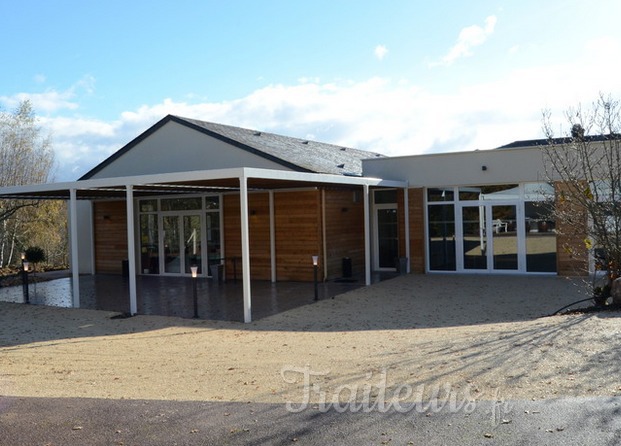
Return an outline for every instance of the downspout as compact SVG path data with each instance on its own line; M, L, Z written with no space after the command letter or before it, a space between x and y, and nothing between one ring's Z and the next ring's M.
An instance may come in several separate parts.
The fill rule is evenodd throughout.
M270 236L270 260L271 278L271 282L274 283L277 281L276 264L276 241L275 218L274 191L270 189L269 194L269 214Z
M323 277L323 282L328 276L327 253L327 236L326 213L326 208L325 189L321 188L321 201L322 235L322 239Z
M411 271L411 264L410 241L410 234L409 211L409 191L407 185L404 189L404 224L405 228L404 232L405 240L405 256L407 260L406 263L406 272L409 274Z

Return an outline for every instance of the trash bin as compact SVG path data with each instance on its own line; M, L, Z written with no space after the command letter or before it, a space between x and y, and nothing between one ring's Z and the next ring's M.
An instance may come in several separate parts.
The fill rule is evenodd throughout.
M213 281L218 283L222 282L223 278L223 265L221 264L214 264L210 265L210 270L212 278Z
M399 274L403 275L407 274L408 258L406 257L399 257L398 259L397 270Z
M345 278L351 278L353 274L352 269L352 262L351 258L345 256L342 260L342 277Z
M122 261L122 277L127 278L129 277L129 263L127 259L123 260Z

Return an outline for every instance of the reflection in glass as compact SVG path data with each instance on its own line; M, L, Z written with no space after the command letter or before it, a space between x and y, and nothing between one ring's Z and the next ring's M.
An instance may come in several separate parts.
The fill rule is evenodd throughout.
M518 270L518 265L517 221L516 217L517 210L515 205L495 205L491 207L493 247L493 268L497 270Z
M432 205L428 206L428 224L429 270L444 271L456 271L455 236L454 205L450 204L448 205Z
M221 263L221 249L220 224L219 213L215 212L207 212L206 215L207 243L209 265Z
M477 200L498 200L519 199L520 195L519 185L515 184L507 184L503 185L487 185L464 187L459 187L459 197L460 201Z
M379 265L380 268L394 268L396 259L398 258L398 221L396 209L377 209L377 216L378 251Z
M202 207L202 197L191 197L189 198L179 198L161 199L161 205L162 211L194 210L200 210Z
M199 215L190 215L182 217L184 222L183 229L184 251L185 274L191 274L191 266L197 266L199 275L202 271L201 258L201 223Z
M158 235L157 214L142 214L140 217L140 236L141 270L142 274L159 274L158 244Z
M157 206L158 200L156 199L147 199L145 200L140 200L139 204L140 212L156 212L157 210Z
M541 201L537 202L527 201L525 205L526 256L526 267L528 272L556 272L556 256L557 248L556 239L555 222L551 215L552 206L554 206L553 201Z
M219 197L217 196L209 196L205 198L206 205L205 209L210 210L214 210L219 209Z
M464 269L487 269L487 238L485 228L485 206L464 206L462 209L462 214Z
M162 220L163 224L164 251L165 255L164 260L164 273L180 273L181 271L180 245L179 222L179 216L164 216Z
M453 187L448 188L429 188L427 191L427 202L449 201L453 201L454 197Z
M375 204L391 204L397 202L397 191L394 189L383 189L374 191L374 200Z

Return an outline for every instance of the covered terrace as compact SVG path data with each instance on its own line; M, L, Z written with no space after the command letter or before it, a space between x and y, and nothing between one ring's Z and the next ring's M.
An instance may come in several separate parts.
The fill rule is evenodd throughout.
M126 287L129 304L129 314L139 313L139 279L137 263L137 254L135 198L174 194L239 193L241 238L240 284L242 289L241 310L244 322L252 322L253 297L250 270L249 215L248 194L253 191L268 191L270 199L271 283L277 282L273 210L273 191L300 188L334 187L351 188L361 191L364 210L364 285L370 285L372 281L370 197L370 190L374 188L398 188L403 190L403 203L405 219L405 228L409 227L408 216L408 193L407 182L386 180L373 178L299 172L244 167L238 168L220 169L84 180L62 183L7 187L0 189L0 199L55 199L68 201L71 259L72 307L81 307L81 282L85 278L80 276L80 243L85 243L79 239L78 200L121 199L126 202L128 275ZM409 231L405 231L405 255L409 258ZM324 248L321 264L325 265L326 252ZM90 274L94 275L96 271L93 264Z

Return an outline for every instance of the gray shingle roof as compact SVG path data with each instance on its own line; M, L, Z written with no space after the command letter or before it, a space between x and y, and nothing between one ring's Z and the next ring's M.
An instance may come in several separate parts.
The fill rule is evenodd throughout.
M265 132L186 118L175 116L177 121L186 122L231 141L236 142L238 147L249 149L256 154L265 156L275 161L281 161L296 170L319 173L362 176L362 164L360 160L385 156L377 153L356 149Z
M378 153L296 138L265 132L186 118L168 115L81 177L80 181L91 178L107 166L111 164L170 121L183 125L220 140L236 147L267 159L290 169L301 172L322 173L355 176L362 176L362 159L385 157Z

